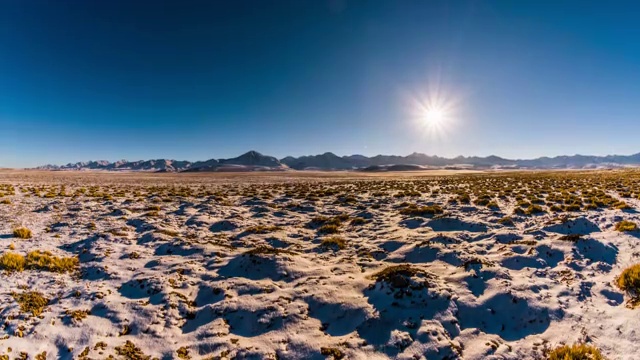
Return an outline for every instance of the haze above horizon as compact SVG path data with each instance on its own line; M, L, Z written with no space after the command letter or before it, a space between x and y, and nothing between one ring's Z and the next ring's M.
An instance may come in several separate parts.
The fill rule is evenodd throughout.
M159 159L198 160L233 157L252 149L280 158L323 153L376 155L385 154L404 155L417 152L446 157L495 155L512 159L529 159L543 156L633 154L640 152L635 136L640 130L640 25L640 4L629 1L606 3L591 1L442 1L364 2L333 0L321 1L203 1L175 2L0 0L0 167L25 167L101 159Z

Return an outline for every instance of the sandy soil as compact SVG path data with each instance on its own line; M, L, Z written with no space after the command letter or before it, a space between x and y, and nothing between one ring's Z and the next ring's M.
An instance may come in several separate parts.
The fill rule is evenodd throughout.
M78 257L78 268L65 273L39 269L3 270L0 285L0 353L15 358L46 354L46 358L199 359L544 359L548 350L564 344L583 342L597 346L608 359L636 359L640 349L637 331L640 315L631 295L617 288L614 281L623 269L640 261L640 232L617 232L613 226L622 220L640 222L640 176L637 172L463 173L356 174L352 173L164 174L41 172L2 170L0 178L0 226L0 252L25 255L34 250L48 251L55 257ZM20 307L16 294L39 291L48 301L37 317ZM16 238L12 231L23 226L33 231L30 239ZM71 312L86 310L86 316L74 317ZM603 202L588 208L593 199Z

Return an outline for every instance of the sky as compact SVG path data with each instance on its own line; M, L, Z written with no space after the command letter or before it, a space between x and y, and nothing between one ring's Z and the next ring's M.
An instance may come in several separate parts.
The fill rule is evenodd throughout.
M0 0L0 167L26 167L100 159L131 160L164 158L191 160L234 157L251 149L278 157L334 152L339 155L409 154L415 152L451 157L496 155L512 158L581 154L630 154L640 152L640 3L629 1L414 1L268 0L202 1ZM437 125L426 120L434 107L441 116Z

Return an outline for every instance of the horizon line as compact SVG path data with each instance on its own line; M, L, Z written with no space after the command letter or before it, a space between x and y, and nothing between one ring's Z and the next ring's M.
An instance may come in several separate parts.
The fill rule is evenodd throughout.
M113 160L101 159L70 162L57 164L49 163L40 165L33 167L4 167L0 166L0 168L11 169L30 169L48 166L63 166L81 163L96 162L103 162L114 163L120 161L130 162L170 160L170 161L199 162L204 162L212 160L227 160L236 158L253 152L265 156L272 157L280 161L286 158L291 157L297 159L303 157L307 157L320 156L328 154L332 154L340 158L355 156L362 156L368 158L374 158L380 156L390 156L407 157L413 155L423 155L428 157L432 157L450 160L460 158L483 158L496 157L504 160L517 161L524 161L535 160L544 158L573 157L577 156L588 157L597 157L602 158L620 156L628 157L640 154L640 152L629 154L586 155L577 153L571 155L565 154L549 156L549 155L527 158L511 158L493 154L484 156L476 155L460 155L449 157L418 152L416 151L406 155L388 154L380 154L369 156L360 154L342 155L338 155L331 151L315 154L303 155L295 156L289 155L282 157L278 157L266 154L256 150L250 150L237 156L228 158L220 158L212 157L205 160L180 160L173 158L156 158L133 160L121 159Z

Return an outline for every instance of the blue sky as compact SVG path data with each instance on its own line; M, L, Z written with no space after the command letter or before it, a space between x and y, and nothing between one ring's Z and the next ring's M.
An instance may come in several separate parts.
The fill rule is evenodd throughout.
M128 159L171 158L193 160L232 157L251 149L279 157L332 152L339 154L407 154L415 151L444 156L497 154L511 159L564 154L627 154L640 152L637 137L640 129L640 6L637 2L565 1L299 1L68 1L0 0L0 166L18 167L96 159ZM439 131L426 131L416 107L437 93L444 103L455 103Z

